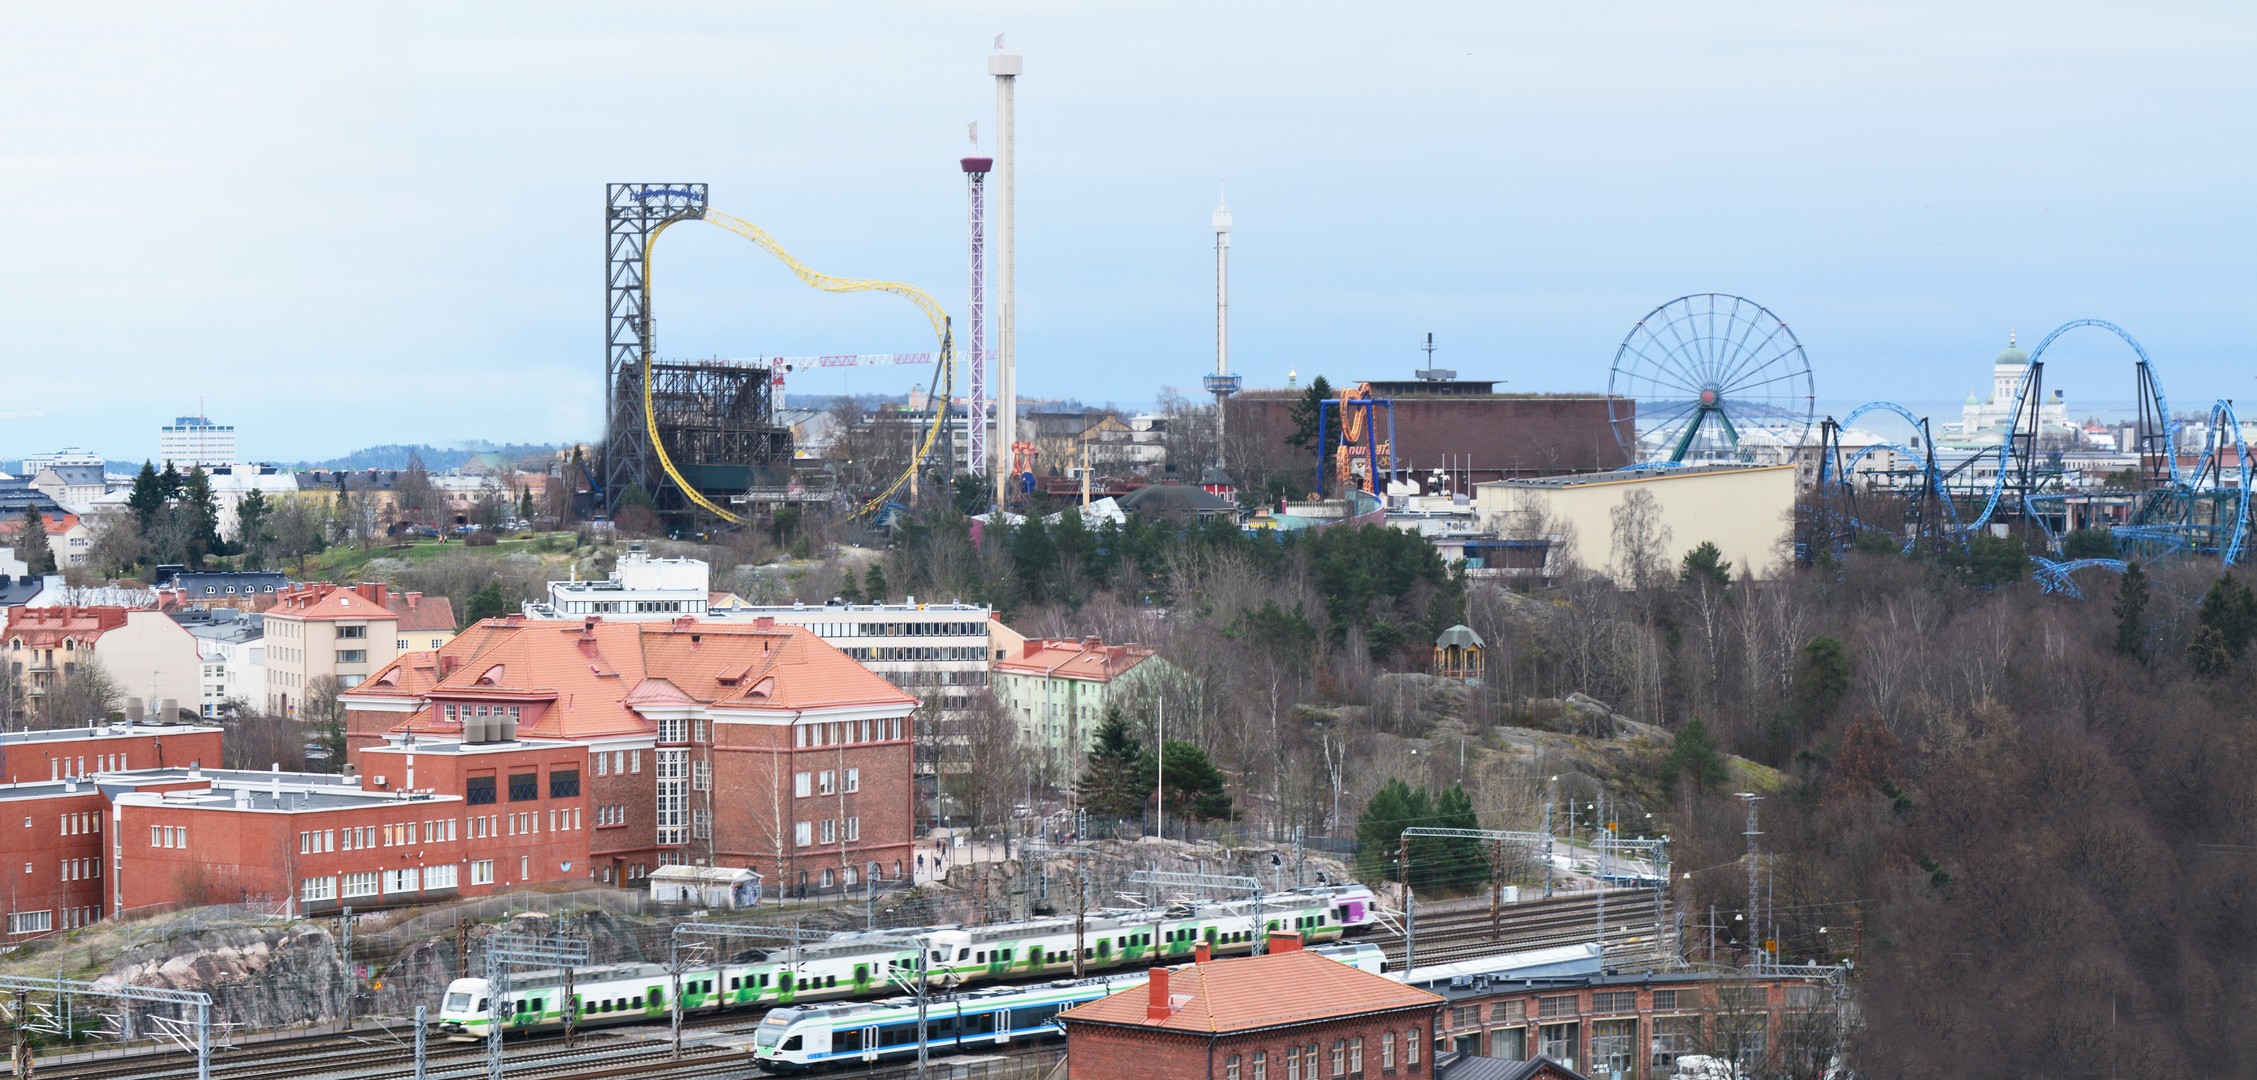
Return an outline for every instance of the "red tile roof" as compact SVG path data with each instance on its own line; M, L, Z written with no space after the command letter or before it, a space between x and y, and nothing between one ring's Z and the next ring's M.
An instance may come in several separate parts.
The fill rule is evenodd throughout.
M456 620L450 597L429 597L422 593L413 591L404 593L388 593L384 604L398 619L397 630L403 632L426 632L433 631L454 632Z
M1058 1019L1200 1033L1224 1033L1323 1021L1387 1010L1440 1006L1444 998L1306 951L1298 950L1257 956L1226 958L1169 969L1169 994L1178 1004L1164 1021L1147 1020L1150 988L1142 986L1061 1013Z
M649 732L655 727L635 710L638 706L700 704L731 708L799 710L858 705L915 706L918 701L802 627L711 623L687 619L670 622L528 621L514 617L481 621L435 652L407 653L344 696L345 700L424 700L542 702L548 706L516 729L523 736L574 739ZM396 729L444 736L460 730L427 708Z
M77 526L81 519L75 514L61 514L43 513L44 531L50 535L57 535ZM24 518L18 512L0 516L0 536L13 537L19 533L25 524Z
M351 586L323 582L296 585L276 593L274 606L266 613L271 617L306 620L349 619L393 619L397 618L386 605L390 595L389 587L380 583L363 583Z
M128 609L122 606L63 607L39 607L17 606L7 608L6 635L10 641L20 639L27 648L60 648L64 640L71 639L81 646L90 647L105 632L126 625Z
M1093 636L1080 639L1027 639L1020 655L995 661L994 669L1011 673L1105 682L1117 677L1156 654L1156 650L1132 645L1108 646Z

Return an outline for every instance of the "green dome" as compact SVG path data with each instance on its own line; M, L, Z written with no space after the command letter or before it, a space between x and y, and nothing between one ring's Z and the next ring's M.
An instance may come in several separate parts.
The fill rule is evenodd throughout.
M2029 362L2029 356L2015 344L2015 336L2010 332L2010 343L1997 357L1994 363L2000 366L2012 365L2017 366L2026 366Z

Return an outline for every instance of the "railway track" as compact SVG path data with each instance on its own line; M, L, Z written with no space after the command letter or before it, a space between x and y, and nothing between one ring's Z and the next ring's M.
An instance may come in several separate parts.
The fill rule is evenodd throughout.
M1597 940L1598 892L1592 892L1506 905L1493 929L1487 904L1420 912L1415 920L1416 960L1423 967L1501 953L1585 943ZM1652 892L1645 890L1609 890L1606 894L1606 963L1613 967L1656 963L1669 952L1670 915L1665 907L1657 921ZM1396 931L1375 927L1354 939L1380 946L1387 954L1391 971L1400 971L1405 957L1404 936Z

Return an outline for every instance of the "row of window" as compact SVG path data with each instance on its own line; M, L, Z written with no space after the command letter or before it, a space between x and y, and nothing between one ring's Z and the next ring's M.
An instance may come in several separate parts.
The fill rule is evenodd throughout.
M443 720L450 722L476 717L505 716L513 720L520 720L522 706L514 705L508 706L479 704L475 705L448 703L441 706Z
M99 835L101 831L101 815L95 812L59 814L59 834L64 836L77 835ZM26 817L26 827L30 826L30 818Z
M904 718L893 717L870 720L816 723L795 726L795 747L803 748L898 740L903 737Z
M705 743L710 741L710 722L705 719L670 718L657 721L658 732L656 741L660 743L675 743L690 742Z
M300 900L321 901L392 895L458 888L459 867L450 863L434 866L320 876L301 879ZM493 860L482 860L471 864L472 884L491 884L493 874Z
M64 881L97 880L101 878L101 860L97 858L63 859L59 865L59 878Z
M980 622L819 622L804 625L818 636L826 639L869 636L893 637L910 636L986 636L986 624Z
M985 661L985 646L961 646L912 647L906 646L863 647L855 646L841 649L847 656L860 661Z
M127 755L123 752L115 754L100 754L92 756L95 763L90 772L86 755L68 756L50 757L50 781L66 779L82 779L100 772L124 771L128 768Z
M877 673L895 686L903 688L925 686L985 686L989 684L988 671L984 667L970 670L938 670L922 669L903 671L881 671Z
M794 797L805 798L814 795L830 796L838 793L838 773L829 769L816 772L797 772L794 777ZM859 768L845 769L844 791L848 793L859 792Z
M680 601L566 601L561 606L565 614L680 613L698 613L706 610L706 602L693 600Z
M1288 1047L1281 1052L1283 1080L1321 1080L1326 1077L1360 1076L1364 1072L1365 1039L1361 1036L1333 1040L1328 1052L1319 1044ZM1230 1055L1224 1062L1224 1080L1269 1080L1270 1051L1256 1051L1248 1055ZM1421 1031L1414 1028L1403 1033L1401 1044L1403 1066L1414 1071L1420 1064ZM1397 1068L1397 1034L1391 1030L1380 1034L1380 1069L1391 1070Z
M642 751L635 750L596 751L593 755L595 767L595 776L637 774L642 771Z
M541 797L539 772L513 772L508 775L509 802L538 801ZM552 768L549 772L548 797L552 799L578 798L580 792L579 769ZM468 777L466 783L465 798L468 805L488 805L497 802L497 778L489 775Z
M596 807L598 815L597 827L605 827L624 826L626 822L624 805L605 806Z
M795 846L810 846L818 841L814 838L819 834L821 843L825 845L839 843L841 821L837 819L823 819L818 822L801 821L794 824ZM860 832L859 817L844 818L844 837L847 842L858 842ZM828 885L829 872L825 871L825 878Z

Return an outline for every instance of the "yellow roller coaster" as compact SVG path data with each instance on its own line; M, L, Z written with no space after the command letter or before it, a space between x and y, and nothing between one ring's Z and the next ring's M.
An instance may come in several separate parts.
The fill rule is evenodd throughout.
M861 505L855 512L858 517L877 510L910 480L931 451L945 423L953 388L953 350L950 318L928 293L911 285L895 282L835 277L812 270L788 253L774 238L755 225L719 211L706 208L701 219L744 236L774 256L808 285L830 292L882 291L901 296L916 305L930 320L940 346L933 421L905 473ZM645 319L641 335L643 407L651 448L665 472L692 502L729 522L743 524L747 519L708 500L677 470L660 436L653 404L654 321ZM667 221L654 228L643 251L643 310L650 311L651 260L660 236L674 221Z

